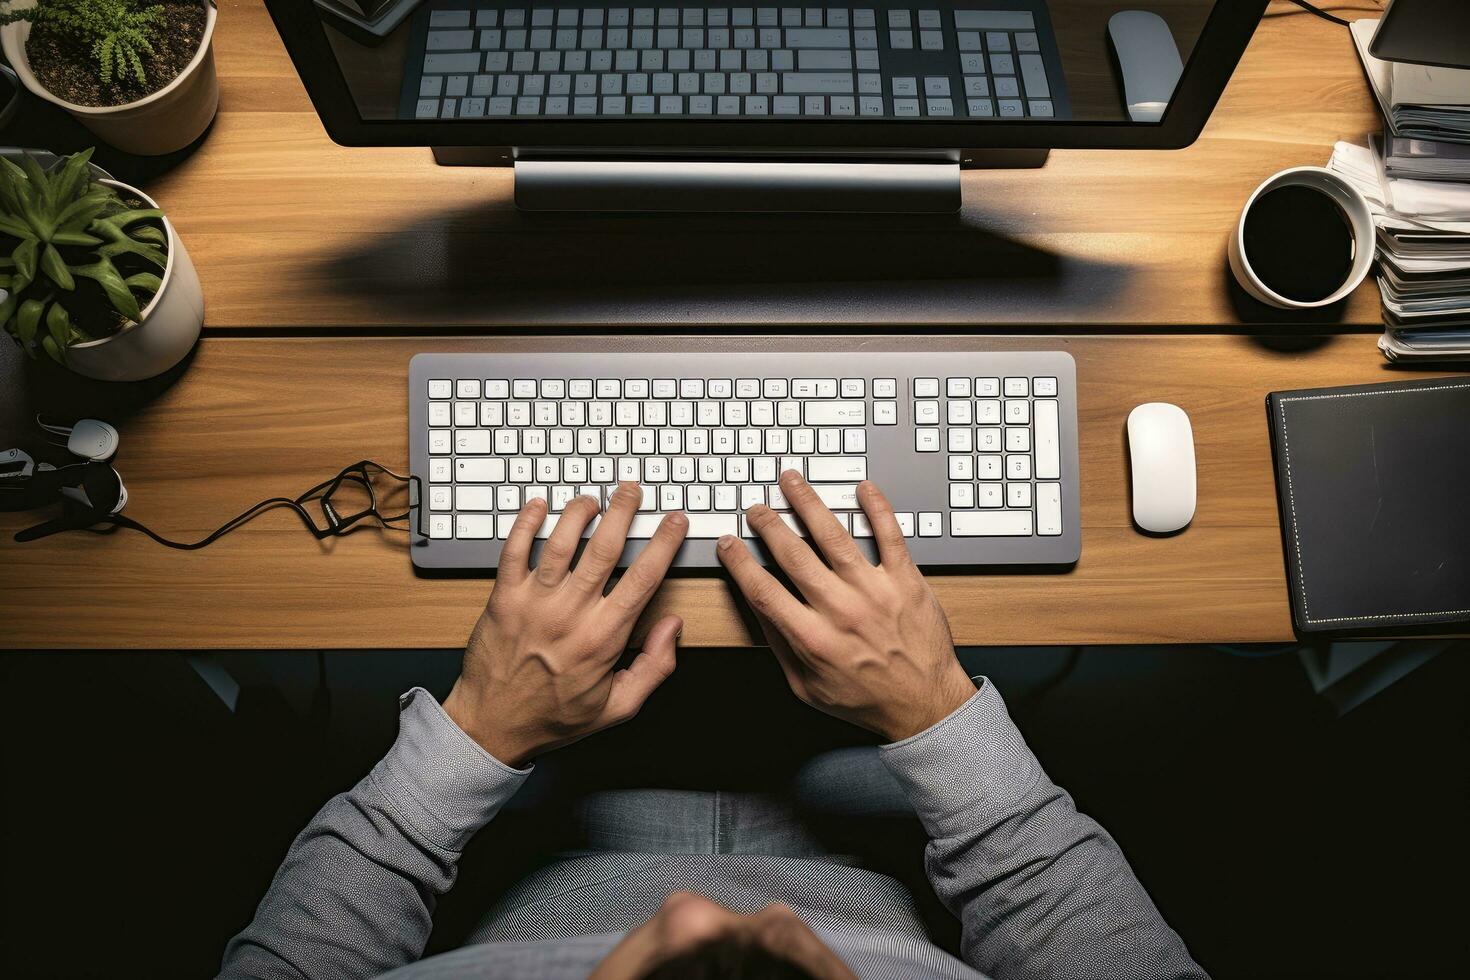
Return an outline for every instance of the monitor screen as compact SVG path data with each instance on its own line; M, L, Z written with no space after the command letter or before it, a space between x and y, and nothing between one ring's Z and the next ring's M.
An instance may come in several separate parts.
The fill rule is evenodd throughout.
M328 69L338 75L336 114L346 112L359 127L385 123L434 128L433 143L517 142L518 128L556 122L559 137L578 123L596 127L596 143L618 143L618 123L649 132L647 124L678 124L691 133L701 124L758 123L779 142L823 142L823 125L883 123L891 146L904 126L922 126L929 135L917 144L934 145L935 126L953 127L955 145L984 145L984 127L1112 125L1158 127L1165 119L1182 77L1189 72L1216 6L1240 6L1239 0L995 0L874 4L869 0L820 7L695 5L599 6L585 0L272 0L273 13L303 75ZM313 13L285 21L276 9L294 1ZM316 31L312 49L292 34ZM1221 88L1239 50L1219 74ZM1242 49L1249 30L1230 39Z

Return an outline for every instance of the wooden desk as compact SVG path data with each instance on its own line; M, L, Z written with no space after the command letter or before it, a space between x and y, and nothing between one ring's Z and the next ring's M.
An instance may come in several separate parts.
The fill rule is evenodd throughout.
M1073 352L1078 364L1083 538L1082 559L1071 573L937 577L933 580L961 644L1007 644L1287 641L1292 637L1263 398L1270 390L1388 380L1404 375L1385 366L1366 335L1328 337L1299 350L1245 336L1048 337L1039 342ZM22 515L0 514L0 618L7 647L450 647L462 644L491 586L490 580L419 579L411 570L405 534L366 532L318 545L290 514L274 512L199 553L167 551L134 533L64 535L39 544L16 545L10 535L27 522ZM894 348L917 341L939 349L1013 349L1037 346L1038 337L829 338L809 341L647 337L514 340L446 338L217 338L206 342L181 380L123 423L121 469L133 497L127 513L173 538L199 537L259 498L299 492L363 456L406 471L406 372L409 356L426 347L448 351L567 345L577 349L794 349ZM1179 403L1194 420L1200 503L1191 529L1170 539L1146 537L1130 527L1123 430L1128 410L1149 398ZM729 646L750 642L719 579L687 578L669 581L653 610L684 615L686 645Z
M1059 324L1086 331L1136 325L1199 328L1266 316L1258 307L1237 311L1226 285L1224 246L1242 202L1259 181L1285 166L1326 163L1335 139L1363 141L1382 127L1346 31L1279 2L1263 21L1199 143L1184 151L1057 151L1041 171L968 172L963 214L936 219L859 216L733 217L526 215L514 211L510 170L434 167L427 149L344 149L328 141L263 6L254 0L222 2L215 45L222 89L220 118L197 152L147 184L185 237L204 283L210 331L306 326L330 330L367 324L429 330L568 324L688 329L708 324L1005 325L1010 329ZM1377 290L1367 284L1319 329L1378 329Z
M1325 162L1333 139L1362 139L1379 125L1345 31L1307 16L1267 16L1201 142L1181 153L1058 152L1043 171L967 174L967 210L960 218L527 216L512 210L509 172L433 168L425 150L347 150L328 143L261 6L223 3L217 41L224 102L213 132L197 151L148 186L170 211L199 268L208 299L208 335L182 379L119 419L132 515L177 538L201 534L266 494L300 491L362 456L405 466L405 373L411 353L542 343L592 348L691 347L762 344L761 328L789 335L770 346L923 343L952 348L1062 346L1079 359L1084 539L1082 562L1069 574L942 577L935 582L961 644L1283 641L1291 637L1263 399L1269 390L1394 379L1365 332L1379 330L1377 294L1370 284L1313 330L1332 335L1293 348L1243 336L1227 285L1223 245L1239 204L1259 179L1285 165ZM400 535L368 533L318 545L278 512L197 554L168 552L134 534L69 535L26 547L9 540L26 516L0 514L0 645L12 647L448 647L462 644L490 586L487 581L415 579ZM1144 538L1129 523L1122 425L1131 406L1147 398L1177 402L1193 416L1198 448L1201 503L1193 528L1173 539ZM682 578L667 585L654 611L679 610L691 646L749 642L721 582ZM55 376L23 373L12 348L0 355L0 446L34 433L28 415L44 405ZM891 330L894 324L1005 328L1005 335L842 339L835 324ZM637 330L675 336L619 336Z

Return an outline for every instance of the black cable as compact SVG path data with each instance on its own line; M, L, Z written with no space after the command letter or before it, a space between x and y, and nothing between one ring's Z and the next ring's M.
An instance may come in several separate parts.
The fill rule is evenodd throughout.
M1289 0L1293 3L1303 9L1319 17L1335 24L1346 27L1350 27L1352 22L1336 16L1324 10L1305 0Z
M165 537L133 519L120 515L111 515L100 522L110 526L88 528L91 532L102 534L111 533L120 527L136 530L158 543L173 549L185 551L199 550L268 511L285 507L296 513L308 530L318 539L350 533L365 516L376 516L391 530L411 530L392 526L398 522L409 520L410 512L397 515L381 515L374 509L362 512L344 521L333 520L333 527L326 532L320 530L304 505L326 490L345 481L357 482L371 491L371 484L361 477L344 471L336 477L322 482L295 498L275 497L260 501L203 538L193 542L180 542ZM380 466L382 472L395 479L405 482L411 480Z

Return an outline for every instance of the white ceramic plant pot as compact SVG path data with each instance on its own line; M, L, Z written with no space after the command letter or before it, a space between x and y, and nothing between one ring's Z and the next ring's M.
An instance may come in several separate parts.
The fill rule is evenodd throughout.
M165 217L164 222L169 244L168 263L161 278L161 288L142 310L140 320L126 325L109 337L70 346L66 352L67 366L78 374L105 381L135 381L157 376L178 364L190 351L200 335L204 316L204 302L201 284L193 263L171 222ZM103 180L124 195L135 195L155 209L158 205L146 194L119 181Z
M166 86L135 102L114 106L82 106L65 101L44 88L31 69L25 46L32 27L28 22L17 22L0 29L0 46L27 91L66 110L102 140L123 151L141 155L161 155L187 147L207 129L218 109L219 88L211 42L218 14L213 0L200 0L206 11L206 24L200 47L184 70Z

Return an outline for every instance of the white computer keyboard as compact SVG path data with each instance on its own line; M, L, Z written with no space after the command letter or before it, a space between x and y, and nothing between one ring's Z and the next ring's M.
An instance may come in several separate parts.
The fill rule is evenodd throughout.
M631 528L628 561L668 511L683 511L689 518L688 542L677 563L680 567L715 567L713 541L726 534L754 537L743 515L748 508L765 503L804 534L776 480L788 468L802 473L855 539L869 542L872 531L855 498L858 481L872 479L887 493L920 565L1069 564L1080 551L1077 503L1075 377L1071 356L1059 352L945 353L889 354L425 354L414 357L410 371L411 467L422 487L415 562L425 568L491 568L524 502L544 497L550 511L538 537L547 538L568 502L582 494L604 503L621 480L642 483L643 502Z

